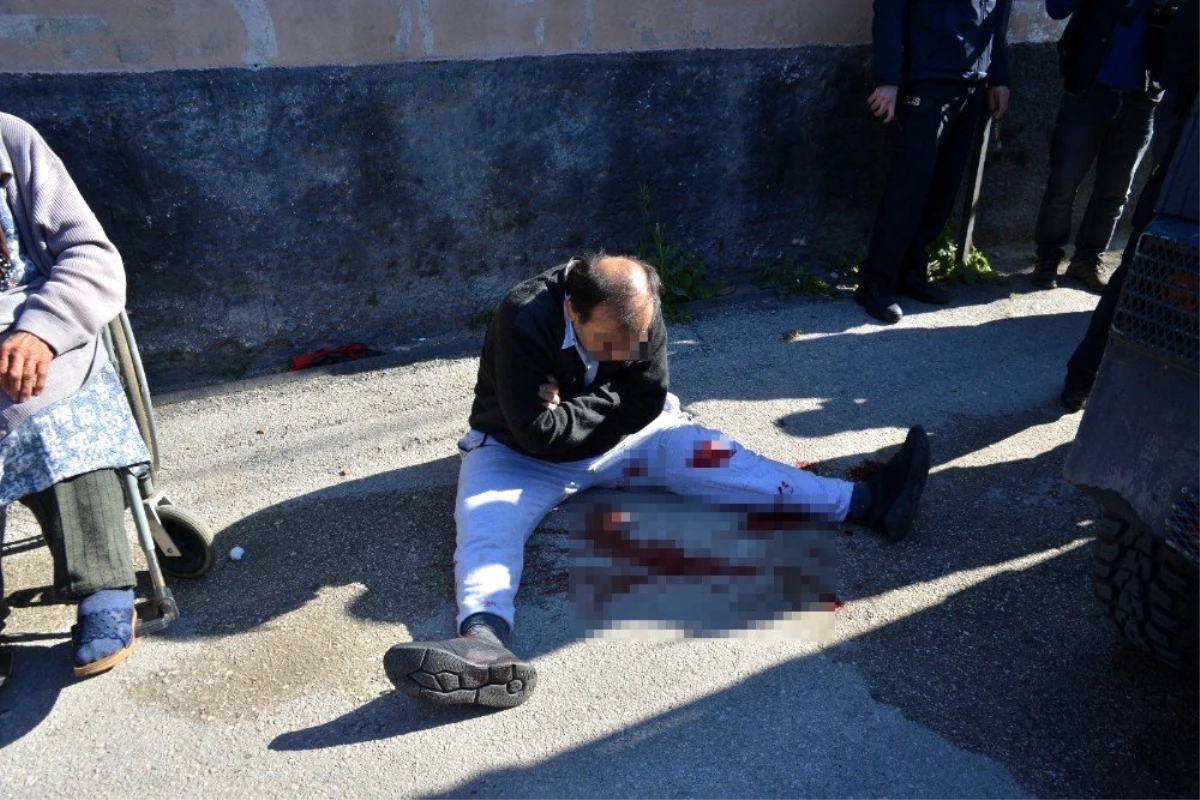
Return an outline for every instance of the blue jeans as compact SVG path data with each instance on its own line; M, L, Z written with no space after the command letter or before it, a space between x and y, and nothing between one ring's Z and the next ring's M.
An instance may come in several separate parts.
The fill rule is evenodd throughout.
M1092 194L1075 238L1072 261L1095 262L1107 248L1128 199L1133 176L1151 138L1155 104L1140 90L1116 90L1098 85L1084 95L1063 94L1052 140L1050 175L1037 219L1034 237L1039 261L1061 261L1070 236L1075 198L1081 183L1092 165L1096 164L1096 177Z

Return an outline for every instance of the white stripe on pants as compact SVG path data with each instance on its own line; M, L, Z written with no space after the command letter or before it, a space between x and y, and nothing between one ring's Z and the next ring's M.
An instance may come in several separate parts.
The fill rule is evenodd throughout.
M677 409L677 401L671 396L666 409L653 423L600 456L582 461L553 463L522 454L473 430L459 443L463 452L455 514L457 529L455 572L459 626L467 616L481 611L495 614L514 624L514 599L521 580L525 542L545 515L574 493L595 487L656 487L718 503L752 503L775 497L832 521L843 521L848 513L853 483L823 478L754 453L717 431L701 426ZM718 452L712 458L704 451L713 442Z

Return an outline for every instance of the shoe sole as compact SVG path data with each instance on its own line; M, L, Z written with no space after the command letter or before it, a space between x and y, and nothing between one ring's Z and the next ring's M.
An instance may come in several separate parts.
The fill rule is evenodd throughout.
M73 667L73 673L75 678L84 678L93 676L109 670L128 659L131 654L136 643L137 613L135 609L132 613L131 626L132 630L129 645L104 658L85 665Z
M901 491L897 499L884 515L880 529L885 538L895 543L903 539L909 534L916 519L922 494L926 484L931 462L930 448L927 434L921 426L916 426L910 433L902 447L915 450L909 465L905 489Z
M501 666L479 666L443 649L415 644L393 646L384 658L385 671L399 691L437 705L454 706L468 705L504 709L520 705L531 695L536 685L536 671L532 665L522 662Z

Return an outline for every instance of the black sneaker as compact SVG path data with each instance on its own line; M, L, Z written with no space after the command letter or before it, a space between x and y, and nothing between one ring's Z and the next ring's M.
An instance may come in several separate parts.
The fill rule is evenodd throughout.
M871 316L887 324L895 324L902 318L903 312L891 296L883 292L873 284L867 283L861 283L854 292L854 300Z
M398 689L408 694L437 705L471 705L493 708L511 708L521 704L530 696L536 685L536 672L533 666L520 660L507 649L468 632L468 635L443 641L406 643L393 646L384 657L385 672Z
M1064 409L1072 413L1078 412L1083 409L1090 395L1091 387L1073 386L1066 383L1060 397L1060 401Z
M1103 292L1107 283L1101 273L1101 268L1098 261L1079 261L1071 260L1065 272L1066 277L1080 281L1088 291L1098 294Z
M871 491L872 509L866 520L868 525L878 531L891 542L899 541L908 535L915 520L931 463L929 439L924 429L918 425L911 428L901 449L877 472L866 481Z
M1050 290L1057 287L1057 278L1059 263L1059 259L1039 259L1035 266L1030 278L1033 285L1038 288Z
M906 284L901 292L901 294L922 303L934 305L948 305L951 300L950 294L943 289L934 285L927 279Z

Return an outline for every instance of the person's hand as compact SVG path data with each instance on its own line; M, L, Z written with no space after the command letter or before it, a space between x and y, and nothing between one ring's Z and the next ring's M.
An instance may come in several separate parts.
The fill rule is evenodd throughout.
M1009 104L1010 91L1008 87L996 86L988 89L987 92L989 107L992 115L995 120L999 120L1004 117L1007 112Z
M0 344L0 389L14 402L22 404L43 391L54 352L48 345L35 335L24 331L19 331Z
M553 409L560 405L561 401L559 396L557 380L552 376L547 376L547 383L540 385L538 394L542 401L542 407L545 409Z
M875 117L882 118L885 124L889 123L894 119L898 91L898 87L893 85L882 85L877 87L868 98L868 104Z

